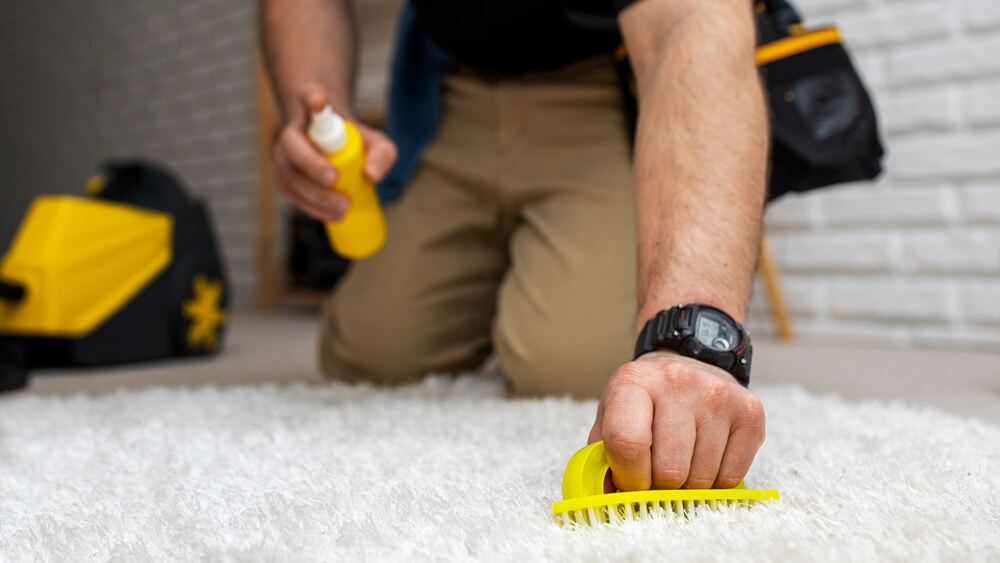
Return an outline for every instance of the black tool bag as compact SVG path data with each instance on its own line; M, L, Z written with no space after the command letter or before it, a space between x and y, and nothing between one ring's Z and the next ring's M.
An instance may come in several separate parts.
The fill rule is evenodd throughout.
M786 0L763 0L757 5L758 43L757 55L771 110L772 145L770 181L768 199L772 200L790 191L803 191L834 184L875 178L881 171L882 145L879 138L876 116L868 94L841 41L839 32L834 26L805 30L798 14Z
M209 355L220 351L227 326L231 288L209 207L203 201L190 195L180 180L162 167L141 160L106 162L89 198L94 206L111 207L133 214L130 222L139 223L152 212L169 218L170 237L159 250L169 256L169 262L133 290L101 286L81 286L78 293L65 293L38 281L32 285L17 279L0 280L0 301L13 310L33 299L61 307L68 302L89 302L106 299L109 292L129 293L127 299L104 314L87 333L76 334L63 329L65 315L51 315L59 321L49 335L21 329L0 331L0 392L25 386L33 368L101 366L174 357ZM108 268L116 253L129 252L129 246L118 243L124 235L113 226L84 221L88 208L75 207L56 217L41 216L46 228L66 235L54 236L48 244L61 248L51 259L51 269L39 270L37 280L47 273ZM107 249L101 254L88 251L78 256L79 248ZM42 221L29 213L25 223ZM69 236L84 237L84 245Z
M879 137L875 113L869 97L842 43L839 31L833 26L806 31L797 12L786 0L761 0L755 7L758 31L757 58L771 111L771 128L772 144L768 202L791 191L802 191L845 182L875 178L880 173L883 150ZM637 116L636 85L624 47L615 53L630 138L634 138Z

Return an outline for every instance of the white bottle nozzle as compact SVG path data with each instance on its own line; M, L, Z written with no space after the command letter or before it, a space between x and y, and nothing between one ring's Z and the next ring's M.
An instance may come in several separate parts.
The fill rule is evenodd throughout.
M326 154L331 154L340 151L347 144L347 134L344 120L332 110L332 107L328 105L320 111L313 114L308 133L313 142Z

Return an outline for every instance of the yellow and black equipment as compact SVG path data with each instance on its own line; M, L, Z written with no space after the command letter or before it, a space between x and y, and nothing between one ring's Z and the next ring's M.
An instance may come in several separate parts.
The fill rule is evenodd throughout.
M873 179L881 173L884 150L880 139L877 118L870 96L852 62L838 29L832 25L809 28L788 0L759 0L755 3L759 41L756 58L763 80L771 114L771 165L768 196L771 200L787 192L802 191L845 182Z
M35 198L7 254L0 260L0 391L25 386L29 370L36 367L95 366L179 356L213 354L220 348L226 326L230 291L208 209L203 203L188 196L178 180L162 169L141 161L109 162L87 185L88 196L44 196Z
M876 115L870 96L852 62L838 29L834 25L808 28L795 8L786 0L753 0L758 40L755 57L765 89L765 96L770 112L771 148L767 199L771 201L789 192L800 192L846 182L873 179L881 173L884 150L880 138ZM627 52L623 45L615 54L630 138L634 138L638 112L636 85Z

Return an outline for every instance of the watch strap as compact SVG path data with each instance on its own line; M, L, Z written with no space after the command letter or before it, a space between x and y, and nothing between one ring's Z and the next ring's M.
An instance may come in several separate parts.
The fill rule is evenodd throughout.
M685 356L701 360L726 370L743 386L748 386L752 352L752 347L749 336L740 324L727 314L717 308L705 305L679 305L670 309L663 310L645 324L639 335L634 352L634 360L644 354L663 348L672 349ZM710 349L700 344L694 336L694 324L698 311L701 307L724 315L729 318L737 330L739 337L736 349L722 353Z

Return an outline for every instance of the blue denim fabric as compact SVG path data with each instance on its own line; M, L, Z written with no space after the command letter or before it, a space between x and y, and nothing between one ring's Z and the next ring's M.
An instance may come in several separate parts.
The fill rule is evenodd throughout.
M390 68L386 133L396 144L398 151L398 159L393 167L377 187L380 200L388 205L400 196L419 162L422 153L437 131L442 115L442 88L444 79L455 66L455 59L430 40L418 24L414 8L408 2L404 7L398 23L396 43Z

